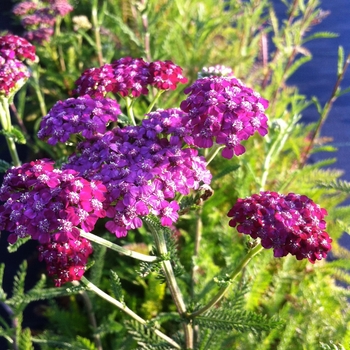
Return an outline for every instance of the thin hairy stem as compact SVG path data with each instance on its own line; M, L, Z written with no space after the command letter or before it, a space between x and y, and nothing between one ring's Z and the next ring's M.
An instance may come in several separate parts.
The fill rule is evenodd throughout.
M181 349L180 345L163 333L157 329L149 325L146 320L143 319L126 306L125 304L118 301L110 296L104 292L91 282L83 276L81 282L85 284L89 290L93 292L110 303L117 307L138 322L152 329L155 334L167 342L176 349Z
M231 285L231 282L238 276L251 260L254 256L258 254L263 248L259 243L257 246L250 250L240 263L232 273L229 277L229 280L227 284L221 288L217 294L210 300L208 304L196 311L187 316L193 318L202 314L207 311L215 305L222 299L229 289Z

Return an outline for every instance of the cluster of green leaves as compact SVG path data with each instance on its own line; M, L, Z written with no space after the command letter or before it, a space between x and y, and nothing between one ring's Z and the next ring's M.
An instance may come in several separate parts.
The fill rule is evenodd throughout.
M310 28L323 19L319 0L281 0L286 6L286 18L278 19L271 0L233 0L220 2L212 0L139 0L74 0L75 11L58 23L52 41L36 48L40 61L32 66L33 75L28 86L17 95L17 114L28 130L24 133L33 158L48 154L59 162L67 156L67 145L50 148L35 137L41 118L56 101L71 96L75 81L85 69L126 56L141 57L149 61L170 59L182 67L190 82L194 81L202 67L219 64L231 67L238 78L261 93L269 102L269 134L263 138L256 136L245 143L247 151L243 156L228 160L217 157L210 165L213 176L213 194L204 204L201 197L195 194L181 200L182 214L174 234L167 236L168 257L178 268L178 282L190 311L195 310L209 301L221 286L228 283L227 274L234 269L253 243L249 237L239 235L229 227L226 214L238 197L245 197L262 189L305 194L328 210L328 230L333 239L333 253L330 261L311 264L289 257L274 259L271 251L264 251L251 262L236 282L231 284L231 292L219 306L194 319L195 349L212 350L225 348L249 350L288 349L341 349L350 345L348 291L344 286L350 282L347 271L350 267L349 252L338 243L344 231L350 232L350 208L338 206L350 195L350 184L340 180L341 171L327 169L335 160L331 159L309 165L306 161L311 152L334 151L318 133L336 97L349 90L340 91L340 82L346 70L343 50L339 50L338 76L335 80L334 99L321 107L316 98L309 102L295 87L288 85L288 79L301 65L313 58L303 44L313 39L332 38L336 34L324 32L308 35ZM1 289L1 301L12 310L15 327L1 319L1 334L10 344L19 343L19 349L32 349L35 342L42 349L169 349L169 345L152 332L154 326L183 345L182 321L163 282L160 262L144 265L95 245L94 262L89 271L89 280L149 321L149 325L140 325L93 294L80 288L44 288L44 278L30 291L24 291L24 264L15 280L13 295L9 300ZM22 330L23 310L30 301L51 299L44 308L48 323L44 333L33 337L28 329ZM144 228L130 233L117 243L143 253L156 252L150 235ZM160 108L178 107L184 98L182 87L176 91L164 94L158 104ZM320 123L309 125L300 124L302 112L313 103L320 113ZM74 16L85 15L92 24L91 29L74 29ZM146 97L142 97L135 109L137 117L142 118L147 105ZM150 219L148 224L158 225ZM52 299L63 295L65 299Z

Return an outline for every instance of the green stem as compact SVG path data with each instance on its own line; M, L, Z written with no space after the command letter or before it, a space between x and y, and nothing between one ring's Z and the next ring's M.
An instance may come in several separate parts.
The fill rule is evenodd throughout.
M185 316L187 313L186 306L184 302L183 297L176 280L172 265L170 260L162 260L162 266L165 276L171 295L176 307L178 312L181 316ZM167 256L168 252L165 241L164 234L162 230L156 230L153 225L146 221L152 233L155 243L156 247L158 251L161 256ZM184 324L184 328L186 345L186 349L193 349L193 332L192 323L188 322Z
M238 275L247 265L253 257L259 253L263 248L259 243L257 246L250 250L244 258L236 268L230 276L229 279L228 283L220 289L218 293L214 296L208 304L196 311L189 315L188 316L188 317L193 318L202 314L207 311L221 300L229 289L231 285L231 283Z
M149 106L145 114L147 114L151 112L154 106L158 100L160 96L164 93L165 90L158 90L158 91L155 97Z
M0 97L0 119L3 130L4 129L5 133L5 137L9 152L14 166L19 166L21 163L19 159L17 151L15 142L13 138L13 137L7 134L11 132L12 126L9 106L9 102L7 98L5 97Z
M98 19L98 0L94 0L92 6L92 25L93 23L94 32L96 47L98 58L99 65L101 66L105 63L104 62L102 51L101 41L100 32L100 27Z
M128 96L127 95L124 99L126 103L127 113L130 123L135 126L136 124L135 118L134 115L132 106L134 101L133 99Z
M32 85L36 94L39 104L40 110L42 114L42 116L45 116L47 114L47 110L45 100L40 88L39 78L38 65L36 65L36 64L32 66L32 77L34 81L31 85Z
M157 256L153 256L147 255L130 250L124 248L107 240L93 234L80 230L80 236L85 238L91 241L106 247L119 253L133 258L139 260L147 262L153 262L157 260Z
M110 296L104 292L91 282L88 280L83 276L81 279L82 283L86 285L88 289L107 301L117 307L138 322L150 328L151 328L147 321L143 319L126 306L125 304L118 301ZM170 344L175 348L177 349L181 349L181 347L172 339L157 329L153 328L152 328L155 333L155 334Z
M191 274L191 295L193 299L194 297L194 291L195 287L196 273L198 270L197 259L199 255L200 246L200 242L202 237L203 226L202 217L202 207L200 207L197 213L196 221L195 242L194 249L194 253L192 259L193 262Z
M219 151L223 149L226 146L214 146L210 152L207 157L208 161L207 159L207 165L215 158Z

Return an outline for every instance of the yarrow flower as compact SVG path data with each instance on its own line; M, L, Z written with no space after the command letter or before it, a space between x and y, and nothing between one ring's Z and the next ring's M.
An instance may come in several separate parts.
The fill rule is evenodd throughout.
M81 143L77 147L78 153L72 156L63 168L76 170L85 178L102 182L107 188L108 192L106 201L107 215L111 220L107 222L106 228L118 237L125 236L129 230L141 227L142 223L141 217L150 214L159 216L162 225L169 226L178 220L179 204L174 200L176 192L185 195L189 194L190 189L198 189L201 183L209 184L211 179L210 173L206 168L205 158L198 156L198 151L190 148L182 149L182 141L170 141L165 137L161 137L162 128L155 128L156 132L150 132L149 125L145 119L140 126L130 126L122 129L116 128L92 139Z
M223 157L230 159L235 155L240 155L244 153L245 149L241 142L247 139L257 131L262 136L267 135L267 118L264 112L268 105L268 101L262 98L260 94L247 87L236 78L216 77L209 77L198 80L183 91L190 96L185 100L181 102L180 108L188 114L183 120L183 125L190 129L193 139L194 145L203 148L209 148L213 146L214 142L225 147L222 152Z
M20 238L28 236L42 244L47 244L53 241L64 243L71 239L76 240L79 236L79 227L87 232L92 231L98 219L106 216L103 203L105 199L106 188L100 181L89 181L83 178L74 170L58 170L53 168L53 162L46 159L26 163L21 166L9 169L5 175L4 181L0 189L0 200L5 202L0 208L0 229L10 232L8 239L9 243L13 244Z
M70 98L64 101L60 101L55 104L46 116L43 117L38 134L39 139L46 140L49 145L54 145L58 142L67 142L72 134L81 134L84 138L88 139L98 134L104 134L106 131L106 126L111 122L117 122L117 117L121 112L119 104L114 100L106 98L98 98L92 99L90 96L87 95L76 98Z
M284 195L274 192L267 192L256 194L244 199L238 199L236 203L229 212L228 216L232 218L228 224L232 227L237 227L237 231L249 235L255 239L259 238L263 247L267 249L273 248L275 258L285 256L289 253L295 256L299 260L306 258L312 263L326 257L331 248L331 244L332 240L326 231L326 223L324 219L328 212L316 204L307 196L291 193Z
M111 92L118 94L124 97L127 96L139 97L141 94L146 95L148 94L147 86L150 82L149 63L140 58L136 59L132 59L131 57L126 57L115 61L111 64L106 64L99 68L92 68L85 70L79 79L75 83L77 87L74 92L80 95L88 94L92 97L103 97L106 93Z
M38 246L39 254L39 261L45 261L49 276L53 277L55 282L56 287L60 287L62 284L76 280L80 280L85 271L89 255L91 255L93 251L91 243L85 239L80 237L74 240L70 238L66 243L58 242L52 242Z
M182 76L182 68L169 61L155 61L150 63L145 61L141 58L124 57L115 61L110 64L106 64L99 68L93 68L87 69L75 83L77 87L74 92L80 95L88 94L93 97L104 97L109 91L124 97L137 97L148 94L148 84L162 90L174 90L179 82L186 83L187 79Z
M35 47L26 40L18 36L10 34L5 35L0 37L0 96L10 97L21 88L30 76L28 69L21 61L26 59L35 60Z

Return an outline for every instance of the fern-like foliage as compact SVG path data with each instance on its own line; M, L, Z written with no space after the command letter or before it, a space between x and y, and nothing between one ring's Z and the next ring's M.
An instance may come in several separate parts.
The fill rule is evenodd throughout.
M128 331L137 342L139 349L150 350L168 350L173 349L169 344L160 338L150 329L143 325L139 323L134 321L129 321L126 325Z
M16 242L15 243L8 246L8 248L7 248L10 253L16 252L20 246L21 247L24 244L30 240L30 236L29 236L22 238L18 238Z
M124 303L124 296L120 279L117 273L111 270L110 272L111 278L110 280L112 289L115 297L116 297L116 299L122 303Z
M214 331L235 331L243 333L244 332L251 332L255 334L258 334L264 331L268 331L281 325L281 322L273 319L269 319L265 316L252 312L233 310L226 307L217 309L213 309L201 316L196 317L195 322L197 324L204 328L210 329Z
M350 182L348 182L344 180L339 180L339 179L329 183L319 182L317 183L317 187L327 189L331 189L346 193L350 195Z

